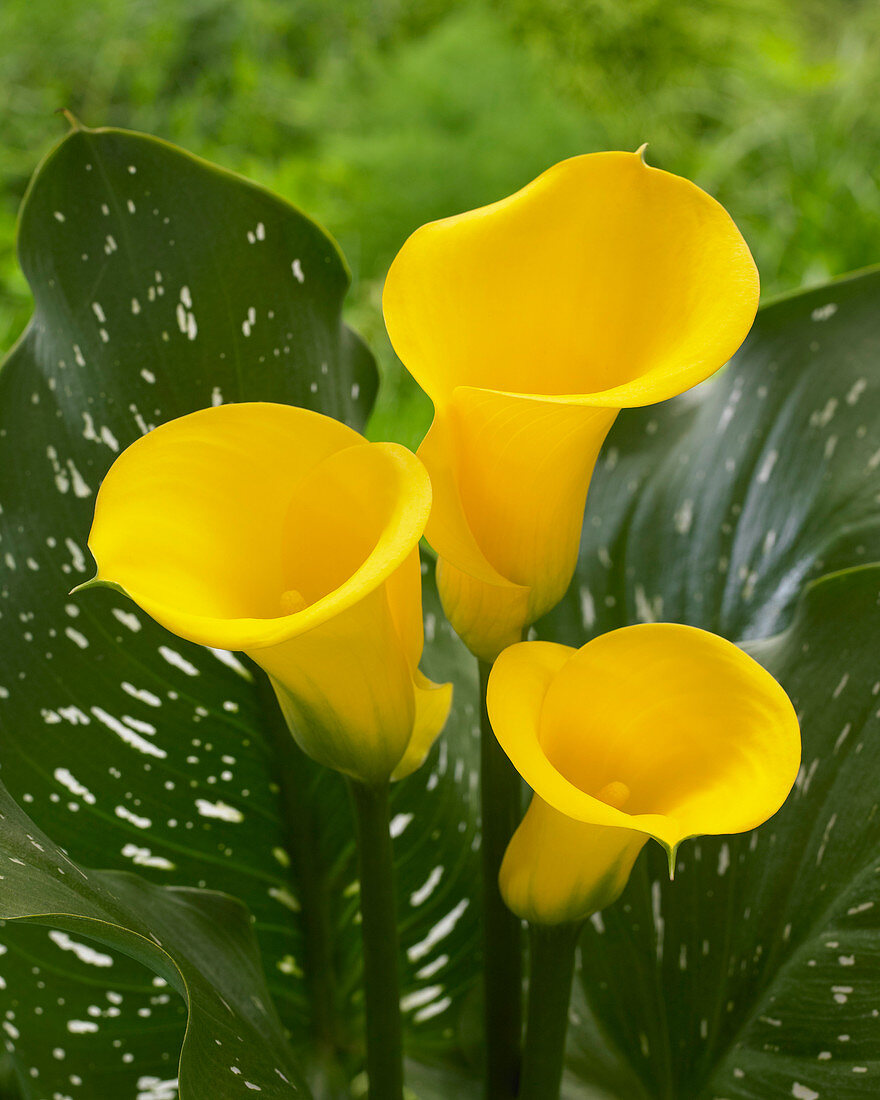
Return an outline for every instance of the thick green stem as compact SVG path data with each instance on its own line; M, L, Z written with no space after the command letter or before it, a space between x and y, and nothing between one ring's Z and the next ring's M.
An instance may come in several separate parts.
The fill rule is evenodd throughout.
M580 922L553 926L530 925L530 962L527 1025L519 1100L558 1100L563 1072L565 1045L576 948L582 926Z
M480 661L482 870L483 880L483 942L485 1005L484 1010L486 1045L486 1095L489 1100L514 1100L518 1090L522 1021L522 938L520 921L506 907L498 888L498 877L505 850L521 818L522 785L519 775L499 745L491 729L486 708L486 689L491 665Z
M367 1066L370 1100L403 1100L402 1038L399 981L399 944L393 875L393 853L390 833L389 782L370 786L351 779L349 784L354 805L358 854L363 945Z
M253 666L259 685L267 723L271 729L275 744L276 768L284 816L284 845L289 858L291 882L300 904L300 916L304 942L302 966L310 1003L312 1036L318 1061L334 1062L341 1042L336 1007L336 985L329 883L327 879L321 854L322 840L321 824L314 812L310 789L315 778L310 763L296 744L282 717L269 681L257 666Z

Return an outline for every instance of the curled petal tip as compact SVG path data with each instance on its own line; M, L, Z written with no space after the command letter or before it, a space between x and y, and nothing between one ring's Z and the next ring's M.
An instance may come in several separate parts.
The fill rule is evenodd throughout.
M118 592L123 595L128 596L126 590L117 582L104 579L97 574L95 576L70 589L69 595L74 595L84 591L96 588L107 588Z
M670 882L674 881L677 856L678 844L667 846L666 850L668 859L669 877Z
M643 164L646 164L645 152L648 147L648 143L644 142L636 151L636 155L639 156Z

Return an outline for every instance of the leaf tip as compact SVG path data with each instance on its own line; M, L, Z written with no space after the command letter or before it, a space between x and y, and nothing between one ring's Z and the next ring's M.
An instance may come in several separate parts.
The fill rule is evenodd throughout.
M55 114L62 115L68 122L72 131L77 131L83 128L80 122L73 113L66 107L56 109Z

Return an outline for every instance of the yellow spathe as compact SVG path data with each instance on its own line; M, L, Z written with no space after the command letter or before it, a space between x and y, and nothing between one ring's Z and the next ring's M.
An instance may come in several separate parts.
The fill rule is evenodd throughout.
M118 585L155 620L184 639L216 648L244 651L268 673L296 740L311 757L365 783L400 777L418 767L444 723L451 702L451 686L431 684L418 670L423 640L418 544L431 508L431 486L422 462L399 444L367 443L358 433L321 414L285 405L251 402L206 409L167 423L133 443L115 460L98 493L89 546L97 564L97 581Z
M419 451L434 483L434 508L425 534L440 557L439 581L445 608L455 628L475 654L488 661L562 597L574 570L586 493L600 447L619 409L662 401L707 378L730 358L749 330L759 302L758 274L747 246L728 214L714 199L685 179L647 166L639 154L612 152L580 156L560 163L515 194L495 204L421 227L406 242L388 272L383 301L387 328L398 355L435 404L435 420Z
M546 924L580 919L610 904L621 893L640 848L652 836L668 851L672 868L676 848L686 837L743 832L758 826L779 809L795 781L800 761L800 734L796 714L785 692L767 671L735 645L709 632L676 624L646 624L623 628L598 637L579 649L546 642L524 642L505 649L496 662L488 683L487 710L498 742L536 795L508 848L500 875L501 891L509 907L522 918Z

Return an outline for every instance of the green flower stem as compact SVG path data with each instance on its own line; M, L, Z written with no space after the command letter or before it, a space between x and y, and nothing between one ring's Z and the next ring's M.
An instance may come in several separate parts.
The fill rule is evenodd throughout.
M522 938L520 921L506 907L498 888L498 876L506 847L521 819L522 784L519 775L499 745L491 729L486 708L486 689L491 665L481 661L479 665L481 730L481 794L483 905L484 1013L486 1044L486 1096L491 1100L513 1100L517 1095L519 1076L522 1021Z
M284 814L284 845L290 861L291 885L300 903L304 945L302 967L310 1003L312 1040L318 1061L330 1066L335 1063L339 1049L346 1042L341 1034L336 1007L336 963L333 947L333 931L330 898L331 890L321 859L322 825L307 794L314 780L310 763L294 740L282 716L268 678L255 664L250 663L260 691L264 717L274 741L276 768Z
M349 783L354 807L358 854L363 945L367 1066L370 1100L403 1100L402 1036L399 981L399 941L395 900L389 803L390 783L367 785L351 779Z
M583 921L552 926L529 925L530 953L528 1008L525 1046L519 1100L558 1100L562 1078L569 1009L576 949Z

